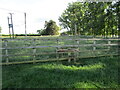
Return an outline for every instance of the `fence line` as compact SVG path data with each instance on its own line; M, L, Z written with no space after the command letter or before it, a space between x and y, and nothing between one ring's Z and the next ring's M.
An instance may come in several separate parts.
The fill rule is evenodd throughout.
M29 49L27 48L31 49L32 48L33 49L38 48L51 47L59 48L64 47L72 47L85 46L83 47L90 46L94 46L95 49L95 46L120 46L119 44L90 44L84 45L86 44L82 45L65 45L51 46L38 46L24 47L20 47L8 48L9 47L4 48L0 48L1 49L6 49L4 50L13 49L26 49L24 48Z
M29 61L25 61L15 62L1 63L0 64L0 65L4 65L15 64L20 64L29 63L42 62L46 62L57 61L56 58L52 58L54 59L41 60L37 60L31 61L33 60ZM62 60L66 61L64 60L69 60L69 58L59 58L59 61L64 61ZM97 56L93 56L89 57L77 57L79 58L83 58L81 59L86 58L95 58ZM111 56L111 55L99 55L98 57ZM119 54L112 54L113 57L114 56L119 56ZM73 59L75 58L70 58Z
M25 41L26 40L26 41L31 40L29 41L34 40L40 40L44 41L53 40L57 41L58 40L60 41L65 40L74 40L72 39L42 39L37 38L31 39L27 38L29 39L24 38L26 39L0 39L3 41L5 40L10 41L20 41L18 40L23 41L21 40ZM104 41L113 40L120 40L119 38L117 39L105 39L93 38L88 39L90 38L80 38L82 39L73 39L75 40L77 41L82 40L93 40L91 41L96 40L106 40Z
M113 40L117 41L120 40L120 39L96 39L97 38L89 39L62 39L56 38L58 39L2 39L3 44L4 42L4 47L0 48L0 49L5 50L5 55L1 55L4 57L6 57L6 63L0 63L1 65L8 64L14 64L25 63L29 63L33 62L31 63L46 61L62 60L68 59L69 63L70 61L71 58L72 58L76 60L75 58L82 58L78 56L77 53L86 52L91 52L106 51L110 50L111 46L120 46L118 43L112 44L111 42L112 40L115 41ZM27 41L26 42L29 40L30 40L34 41L32 42L32 46L26 47L12 47L14 48L9 47L8 42L11 41L21 41L19 40L23 41ZM80 51L80 47L87 47L89 46L91 47L92 45L93 49L91 50L87 50L74 52L75 56L73 57L70 57L72 52L71 51L65 52L67 51L63 52L57 52L57 50L59 50L61 48L65 48L65 47L73 49L71 48L78 48ZM28 55L33 56L33 60L29 61L19 62L11 62L9 61L9 57L20 56L30 56ZM8 54L8 50L14 50L17 49L32 49L32 53L30 54L16 54L12 55ZM57 43L57 45L52 45L48 46L50 45L44 46L37 46L35 45L35 41L37 41L38 40L44 40L42 41L55 40ZM49 54L56 54L56 58L54 59L53 57L53 60L52 59L42 60L36 60L36 56L38 55L42 54L40 55ZM56 52L52 52L36 53L36 50L39 48L48 48L46 47L51 47L56 48ZM77 45L59 45L59 42L63 40L71 40L75 41ZM91 40L94 42L91 44L80 44L80 41L85 41L83 40L87 40L87 41ZM96 50L97 45L98 46L108 46L108 49L98 50ZM64 58L59 58L59 54L62 53L67 53L68 55L68 57ZM108 43L106 44L97 44L96 41L108 41ZM119 55L117 54L112 54L115 55Z
M35 55L31 53L32 54L20 54L8 55L2 55L2 57L7 57L7 56L11 57L18 56L26 56L24 55L29 56L33 56ZM56 52L52 52L48 53L49 52L46 52L42 53L38 53L34 54L37 56L38 55L43 55L52 54L56 54ZM105 50L94 50L94 52L103 51L108 51L108 49L103 49ZM81 53L82 52L91 52L91 50L86 50L82 51L77 51ZM69 53L67 52L59 52L62 53Z

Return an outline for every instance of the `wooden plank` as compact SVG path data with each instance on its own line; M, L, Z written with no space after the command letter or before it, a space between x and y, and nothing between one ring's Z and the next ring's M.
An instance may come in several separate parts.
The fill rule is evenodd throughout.
M79 52L79 50L78 49L74 49L70 48L71 49L59 49L57 50L58 54L60 52Z
M94 44L81 44L82 45L78 44L78 45L36 46L36 45L35 46L34 45L29 47L14 47L14 48L8 48L6 45L5 48L0 48L0 49L5 49L5 50L8 50L8 49L28 49L29 48L29 49L33 49L34 48L34 49L37 49L37 48L55 47L55 48L61 48L61 47L77 47L78 48L79 47L80 48L80 47L86 47L86 46L94 46L95 48L93 50L96 51L96 46L108 46L109 48L110 46L116 46L117 45L118 46L119 44L111 44L111 43L108 43L108 44L96 44L95 42ZM79 40L103 40L103 39L66 39L66 40L76 40L76 41L79 41ZM110 40L118 40L118 39L104 39L104 40L110 41ZM7 51L6 51L6 55L4 55L8 57L9 56L8 54ZM34 57L35 58L36 54L35 53L32 54ZM30 40L40 40L40 39L30 39ZM46 42L47 40L53 40L53 39L46 39ZM60 52L60 53L68 53L68 52ZM57 40L64 40L64 39L57 39ZM3 41L6 41L7 39L4 39ZM26 56L28 54L24 55L22 54L23 56ZM34 58L33 61L37 61ZM28 40L28 39L24 39L24 40ZM82 52L82 51L79 51L79 52ZM19 40L21 40L20 38ZM37 55L39 55L38 53ZM15 55L12 55L15 56ZM15 40L15 39L14 39ZM56 40L56 39L55 39ZM120 40L120 39L119 39ZM33 42L34 43L34 42ZM87 50L86 51L87 51ZM33 51L34 52L34 51ZM55 52L56 53L56 52ZM42 54L43 54L43 53ZM48 54L48 53L47 53ZM30 55L30 54L29 54ZM70 58L69 59L70 59ZM6 61L7 61L7 60Z
M59 59L59 55L57 51L57 50L60 48L56 47L56 57L58 61ZM57 37L56 42L57 40L57 47L59 44L59 39Z
M6 40L4 41L5 45L5 53L7 57L6 58L6 63L10 62L9 61L8 55L8 51L7 46L8 46L7 42L9 41Z
M108 40L108 45L109 43L108 49L110 49L110 46L111 42L112 41Z
M120 56L119 54L108 54L110 55L105 55L93 56L84 57L83 55L83 57L79 56L78 58L95 58L100 57L113 56Z
M93 46L93 51L97 50L96 49L96 41L94 39Z
M119 38L117 39L104 39L94 38L90 39L92 38L86 38L88 39L84 38L76 39L70 39L72 38L68 39L59 39L59 41L63 41L64 40L64 41L69 40L79 40L77 41L84 40L103 40L101 41L106 40L104 41L109 40L120 40ZM28 40L26 41L30 40L34 40L32 39L26 38L28 39L2 39L2 41L6 40L11 41L23 41ZM33 38L36 40L40 40L44 41L55 40L56 42L56 38L54 39L48 38L50 39L45 39L37 38Z
M59 48L62 47L77 47L81 46L85 47L88 46L92 46L94 45L92 44L85 44L87 45L84 44L82 45L65 45L51 46L36 46L24 47L20 47L8 48L9 47L5 48L0 48L1 49L24 49L37 48L41 48L52 47L56 47L54 48L59 47ZM119 44L97 44L95 45L93 46L120 46Z
M29 41L27 40L32 41L34 39L35 40L39 40L43 41L54 40L56 41L56 39L47 39L35 38L30 38L32 39L28 38L24 38L26 39L2 39L2 41L6 40L11 41L27 41L25 40Z
M35 61L36 57L36 49L37 48L33 48L33 63L35 63L36 59ZM32 43L34 47L35 46L36 47L35 45L35 41L36 41L34 38Z
M4 65L17 64L21 64L32 63L35 61L23 61L21 62L12 62L4 63L0 63L0 65ZM115 54L111 55L102 55L95 57L97 56L86 57L77 57L82 59L83 58L83 59L86 58L95 58L99 57L112 56L120 56L119 54ZM37 62L44 62L57 61L56 57L55 59L42 60L35 60L36 63ZM59 59L60 61L64 60L68 60L70 58L61 58Z
M6 57L7 56L11 57L18 56L34 56L34 54L32 53L30 54L19 54L7 55L2 55L2 57ZM56 52L43 52L41 53L36 53L36 57L38 55L40 55L53 54L56 54ZM105 49L101 50L96 50L93 52L104 51L109 51L109 49ZM82 51L77 51L80 52L91 52L93 50L84 50ZM69 53L67 52L58 52L61 53Z
M4 65L15 64L22 64L27 63L40 62L46 62L53 61L57 61L56 57L55 59L51 59L43 60L38 60L32 61L34 60L28 61L16 62L12 62L4 63L0 63L0 65ZM61 58L58 60L62 61L60 60L65 60L69 58Z

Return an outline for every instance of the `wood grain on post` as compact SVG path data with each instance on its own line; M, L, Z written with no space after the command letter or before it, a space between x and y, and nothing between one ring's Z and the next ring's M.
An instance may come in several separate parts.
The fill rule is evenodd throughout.
M110 46L111 42L112 41L108 40L108 49L110 49Z
M8 41L6 40L4 41L5 45L5 53L7 57L6 58L6 63L10 62L9 61L8 55L8 51L7 47L8 45Z
M36 58L35 60L36 56L36 48L33 48L33 63L34 65ZM33 39L33 46L35 46L35 39Z
M69 64L71 61L71 54L72 53L68 52L68 60Z
M56 57L58 62L59 60L59 56L58 49L60 48L56 47ZM57 47L59 45L59 41L57 37L56 42L57 40Z
M94 39L93 46L93 51L97 50L96 49L96 41Z

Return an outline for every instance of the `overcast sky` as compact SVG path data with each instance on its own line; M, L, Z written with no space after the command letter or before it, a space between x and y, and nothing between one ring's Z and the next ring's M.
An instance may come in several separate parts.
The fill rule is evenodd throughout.
M13 19L14 29L15 33L23 33L25 32L24 25L24 12L28 13L27 14L27 33L36 33L37 30L40 29L44 28L44 22L47 21L51 20L51 19L57 22L57 25L59 25L59 23L58 18L67 7L68 5L68 3L73 2L78 0L0 0L0 25L2 28L2 33L8 33L8 26L7 17L10 17L9 13L14 13L13 15Z

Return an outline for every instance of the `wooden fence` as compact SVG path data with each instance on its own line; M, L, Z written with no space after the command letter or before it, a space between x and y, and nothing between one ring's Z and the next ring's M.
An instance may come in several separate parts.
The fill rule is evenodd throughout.
M66 38L68 39L63 38L59 38L45 39L37 38L32 39L26 38L28 39L2 39L2 47L0 48L3 52L2 53L2 63L0 63L0 65L16 64L25 63L34 63L38 62L53 61L68 60L69 62L73 59L75 61L81 58L85 58L96 57L104 56L119 55L118 52L118 46L119 46L118 42L120 39L103 39L93 38L89 39L79 38ZM22 57L26 57L25 58L29 56L30 58L30 60L13 60L12 62L12 58L18 56L22 59ZM39 55L41 55L45 57L50 54L52 54L54 58L49 58L49 57L46 59L37 59ZM21 53L25 51L25 49L29 49L32 51L24 53ZM92 53L95 55L88 55L88 53ZM48 50L49 48L54 48L50 51ZM49 52L45 51L47 52L42 51L43 49L48 51ZM47 42L50 42L50 44L45 43ZM100 55L95 53L100 53ZM108 48L103 48L103 47L107 47ZM15 53L10 53L14 51L14 52ZM18 52L21 52L19 55ZM28 44L26 43L31 42ZM70 43L67 42L71 41L70 42ZM89 49L86 48L90 47L89 48ZM14 50L15 50L17 51L15 52ZM101 53L105 52L104 53L104 54ZM65 56L63 55L64 53L65 55ZM82 54L85 53L87 54ZM43 43L44 41L44 45ZM39 49L41 50L38 50ZM85 50L82 50L83 49Z

